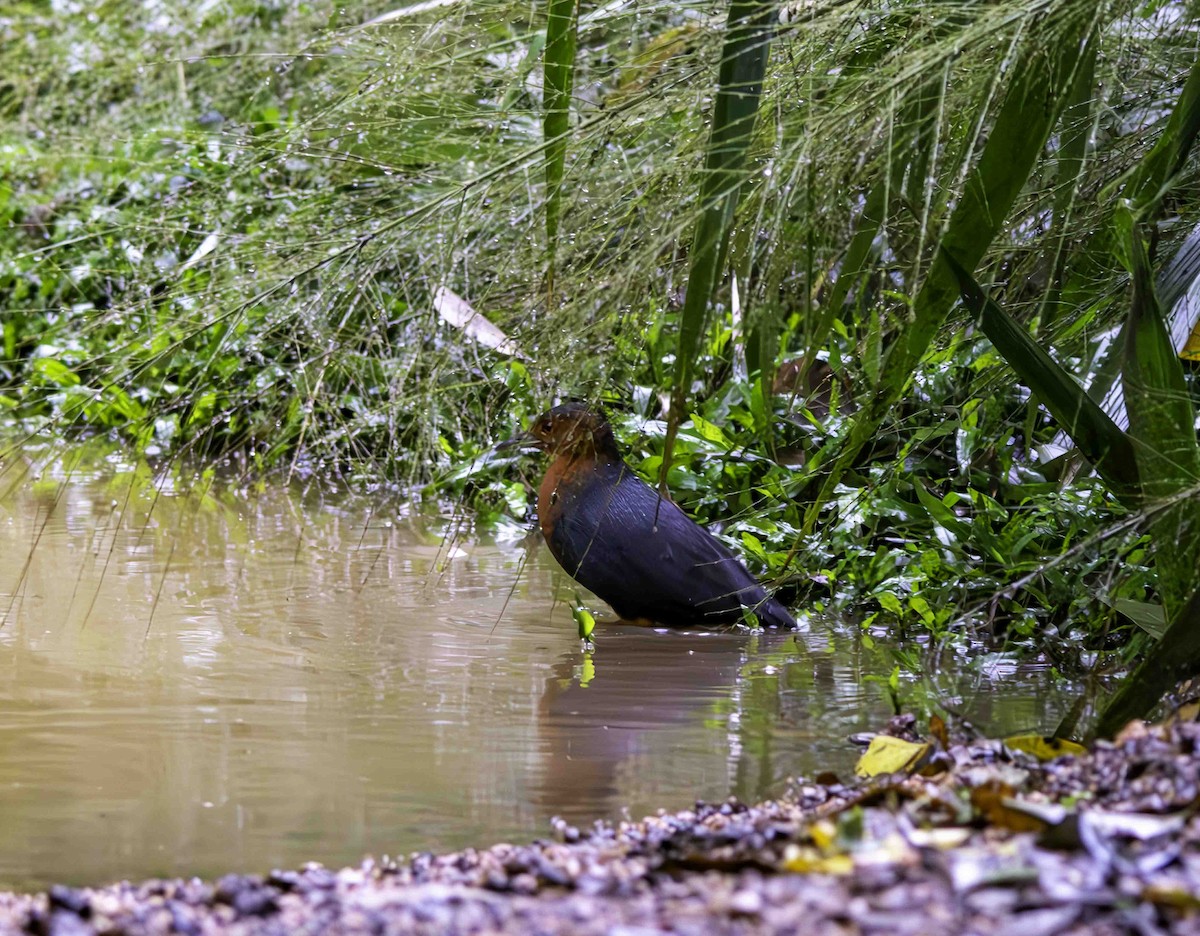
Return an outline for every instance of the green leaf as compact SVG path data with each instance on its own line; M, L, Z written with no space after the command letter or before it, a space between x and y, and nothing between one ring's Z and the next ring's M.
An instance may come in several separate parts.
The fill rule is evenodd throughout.
M943 252L944 261L957 278L964 304L979 318L982 330L1027 387L1035 393L1114 492L1131 503L1136 501L1139 490L1138 462L1130 439L1062 366L1056 362L1034 339L993 300L984 294L974 277L950 254Z
M55 358L44 357L38 359L34 365L34 370L39 373L49 382L62 387L76 386L80 384L80 379L70 367Z
M862 363L864 372L867 376L871 387L877 387L880 381L883 352L881 317L877 308L872 307L869 318Z
M1162 696L1180 681L1193 675L1200 667L1200 590L1195 590L1187 602L1172 619L1161 639L1148 650L1140 663L1105 706L1096 728L1098 737L1113 737L1130 719L1143 717L1158 703Z
M896 595L889 591L878 592L876 597L883 609L899 617L903 617L904 611L903 606Z
M936 523L955 535L961 541L966 541L970 535L969 527L941 500L928 492L920 481L914 479L913 485L919 500Z
M747 552L761 562L766 563L768 562L767 554L759 539L749 532L743 531L741 534L741 540Z
M718 444L726 448L730 448L730 443L721 427L704 419L696 413L691 413L691 420L698 434L707 441Z
M1176 500L1171 506L1155 512L1151 521L1160 591L1168 616L1174 615L1195 586L1200 554L1200 497L1177 498L1184 491L1200 482L1200 452L1195 429L1195 411L1189 396L1182 367L1164 323L1154 289L1153 277L1138 225L1130 225L1129 254L1133 267L1133 296L1125 328L1122 356L1122 380L1129 420L1129 434L1136 444L1136 454L1144 495L1152 501Z
M1179 98L1166 126L1153 147L1130 177L1123 190L1126 198L1141 212L1157 213L1154 207L1161 198L1170 179L1178 172L1191 149L1200 130L1200 58L1194 62Z
M952 254L965 268L974 269L1002 226L1017 197L1025 185L1064 104L1068 100L1081 54L1093 36L1107 7L1085 0L1076 0L1036 20L1019 59L1011 66L1008 89L979 159L950 218L923 285L914 300L912 320L887 355L878 392L856 418L849 435L823 483L819 496L806 513L803 531L811 533L825 504L832 498L844 474L901 397L958 295L956 276L944 257Z
M1109 599L1101 598L1103 602L1128 619L1156 640L1161 639L1166 631L1166 622L1165 611L1161 604L1140 601L1124 598Z
M932 628L936 623L936 619L928 602L921 595L912 595L909 600L909 605L921 618L925 625Z

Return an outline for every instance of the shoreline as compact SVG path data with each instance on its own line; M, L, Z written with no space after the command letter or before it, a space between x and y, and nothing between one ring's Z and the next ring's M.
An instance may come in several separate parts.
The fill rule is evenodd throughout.
M1200 933L1200 724L1188 723L1149 727L1134 722L1116 743L1044 763L991 741L964 742L941 751L932 776L889 776L859 784L793 782L781 799L748 805L731 801L583 830L556 819L552 838L435 855L423 852L385 865L370 859L337 871L315 865L258 875L227 875L217 880L155 880L93 888L52 887L43 893L0 893L0 934L43 934L526 933L999 933L1023 936L1078 932Z

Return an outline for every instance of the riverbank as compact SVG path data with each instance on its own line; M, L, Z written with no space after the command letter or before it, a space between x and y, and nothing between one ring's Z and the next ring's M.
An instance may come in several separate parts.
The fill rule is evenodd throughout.
M0 895L0 933L431 933L987 933L1027 935L1080 932L1200 933L1200 759L1196 755L1200 724L1188 722L1148 728L1135 723L1113 744L1043 763L991 740L954 744L927 760L929 776L894 776L846 786L827 776L819 783L794 783L781 799L750 806L729 802L587 830L554 822L553 838L526 845L501 844L442 855L417 854L400 863L368 861L336 872L316 865L258 876L123 883L96 889L55 888L33 895Z

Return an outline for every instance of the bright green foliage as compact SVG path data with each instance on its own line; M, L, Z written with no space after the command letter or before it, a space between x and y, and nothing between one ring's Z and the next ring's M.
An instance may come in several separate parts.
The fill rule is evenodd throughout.
M580 639L590 643L593 632L596 624L596 620L593 614L583 603L577 593L572 606L572 616L577 626Z
M824 501L834 490L844 473L910 383L914 371L958 297L956 278L945 257L952 256L964 266L973 269L999 232L1015 200L1021 192L1074 83L1075 71L1086 44L1106 11L1106 5L1085 0L1063 4L1061 12L1032 18L1036 37L1016 61L1007 94L976 165L970 171L959 202L947 222L939 250L912 304L912 315L886 357L880 385L840 451L805 526L812 529Z
M1048 409L1113 492L1133 506L1140 502L1142 493L1134 447L1129 437L1065 370L1016 322L993 301L984 295L976 281L950 254L945 259L958 279L965 304L979 317L982 330L1013 368L1021 379Z

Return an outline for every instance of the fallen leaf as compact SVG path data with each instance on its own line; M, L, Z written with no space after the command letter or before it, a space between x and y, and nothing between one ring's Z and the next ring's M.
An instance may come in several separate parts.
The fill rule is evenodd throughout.
M1182 885L1169 882L1158 884L1150 884L1143 889L1141 895L1143 899L1162 906L1167 906L1183 910L1195 910L1200 909L1200 896Z
M932 752L933 746L927 742L911 742L889 735L877 735L872 738L867 750L860 758L855 767L855 772L859 777L867 778L900 772L911 772L919 768Z
M1047 736L1030 734L1012 736L1004 739L1004 743L1008 748L1021 751L1032 755L1042 761L1048 761L1060 756L1069 755L1079 755L1087 753L1087 749L1080 745L1069 740Z
M1067 815L1065 808L1046 804L1033 804L1022 801L1013 796L1014 790L1006 784L996 781L990 781L972 789L970 795L971 804L977 812L988 824L1016 832L1041 832L1061 822Z
M939 716L935 714L930 717L930 733L939 743L945 751L950 749L950 743L949 735L944 720Z
M812 873L838 875L850 875L854 869L853 859L848 854L823 855L818 849L791 844L785 850L782 866L784 870L796 873Z
M528 358L515 342L501 329L472 307L468 302L446 287L440 286L435 292L433 298L433 307L445 321L462 332L469 338L484 346L506 355L526 359Z
M966 827L956 826L925 829L911 829L906 832L906 837L910 845L919 848L929 848L939 850L949 850L961 847L969 840L972 831Z

